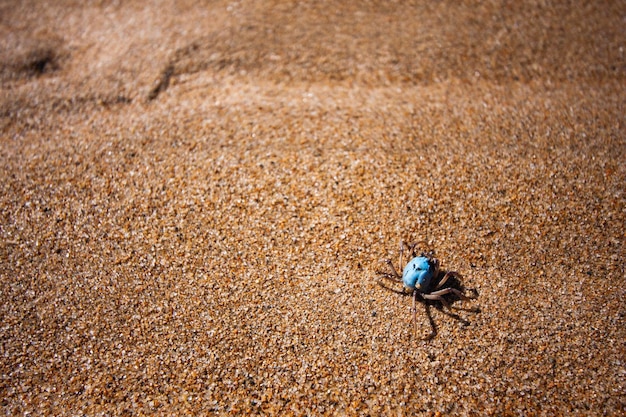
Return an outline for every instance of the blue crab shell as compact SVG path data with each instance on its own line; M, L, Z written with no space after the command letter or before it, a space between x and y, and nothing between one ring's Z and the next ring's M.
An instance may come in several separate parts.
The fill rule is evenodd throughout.
M404 268L402 278L404 286L409 289L414 290L419 283L418 289L422 292L428 291L432 279L436 272L436 268L434 264L430 262L427 257L420 256L412 259Z

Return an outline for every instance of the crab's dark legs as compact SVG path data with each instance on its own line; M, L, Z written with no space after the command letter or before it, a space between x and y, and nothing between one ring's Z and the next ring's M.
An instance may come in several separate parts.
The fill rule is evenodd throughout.
M425 337L420 339L426 341L432 340L436 336L437 332L437 328L430 311L430 307L428 303L424 303L425 310L429 323L431 329L431 333ZM423 296L423 294L419 294L416 290L413 294L413 305L412 305L414 336L417 340L417 326L416 305L418 296Z
M401 280L402 277L401 276L397 271L392 262L390 259L386 259L385 261L389 266L392 272L392 274L397 280Z
M414 333L413 337L416 338L417 336L417 318L416 311L417 295L417 291L414 291L413 295L412 308L412 313L413 325Z
M380 277L393 282L396 283L401 280L401 276L397 272L390 259L383 260L390 266L392 273L379 271L377 272ZM399 294L405 294L404 290L399 290L383 283L384 282L382 279L378 279L377 282L379 285L386 289Z
M410 257L414 257L416 256L415 251L415 247L419 244L416 242L409 244L405 243L407 242L402 241L401 244L401 252L405 246L408 250L409 255Z
M454 277L459 278L462 276L460 274L454 271L448 271L440 281L436 287L435 286L435 290L437 290L443 286L447 281L450 277Z
M407 244L403 241L401 241L399 254L399 258L398 267L401 272L403 269L403 257L405 246L409 253L409 256L414 256L414 250L418 243ZM402 275L398 271L390 259L385 259L384 262L388 264L393 274L382 274L385 278L390 279L394 279L388 275L392 275L395 279L400 280L402 279Z
M433 339L437 334L437 328L436 323L435 323L431 313L429 304L428 303L424 303L426 315L428 319L431 329L431 333L427 336L423 338L424 341L428 341Z
M443 296L449 294L453 294L465 301L471 300L471 298L467 296L457 289L448 287L428 294L420 294L424 299L429 300L440 301L448 311L451 311L453 307L447 302ZM460 310L467 310L462 308L454 307L455 309ZM473 311L476 309L471 309L467 311Z

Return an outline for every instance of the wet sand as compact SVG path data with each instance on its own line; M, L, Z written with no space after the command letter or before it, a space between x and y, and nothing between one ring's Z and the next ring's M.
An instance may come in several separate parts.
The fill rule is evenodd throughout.
M445 2L369 3L357 7L327 2L293 4L277 2L96 2L91 5L57 2L0 2L0 216L0 393L2 411L8 415L274 414L293 415L621 415L626 412L625 270L626 204L624 3L524 5ZM479 293L471 302L454 301L453 308L480 308L480 313L458 310L451 316L437 303L417 306L416 323L412 322L411 299L378 286L377 271L386 270L382 258L396 259L403 239L437 256L443 269L460 272L459 286Z

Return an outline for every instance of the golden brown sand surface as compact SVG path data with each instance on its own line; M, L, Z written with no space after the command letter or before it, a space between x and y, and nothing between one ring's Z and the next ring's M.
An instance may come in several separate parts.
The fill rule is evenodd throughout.
M0 2L0 405L5 415L253 415L622 415L626 412L625 249L626 225L625 2L362 2L164 2ZM416 323L412 322L411 299L376 284L385 258L396 260L402 239L438 256L444 269L460 272L459 286L478 292L476 300L453 303L453 316L437 302L417 306Z

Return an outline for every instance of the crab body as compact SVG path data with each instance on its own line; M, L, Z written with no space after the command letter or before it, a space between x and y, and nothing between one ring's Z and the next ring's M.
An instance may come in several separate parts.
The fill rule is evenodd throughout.
M402 283L404 287L402 291L394 289L383 284L381 280L377 281L381 286L397 293L412 294L413 302L413 321L417 327L416 312L416 304L418 300L424 302L431 326L432 332L425 340L432 338L436 333L436 328L431 316L428 302L438 301L447 309L445 313L459 320L465 324L469 323L452 312L452 309L473 312L479 312L478 308L465 309L451 306L443 296L451 294L464 301L476 298L477 293L474 289L474 297L467 296L459 289L450 286L444 287L448 279L461 277L458 273L453 271L440 272L440 262L431 255L423 253L417 257L415 251L416 244L407 245L402 241L400 249L399 267L402 268L402 260L405 247L409 249L409 254L414 257L403 267L401 276L389 258L385 260L391 272L377 272L381 277L393 282Z
M414 291L416 290L424 293L429 291L432 279L437 276L439 270L439 266L436 259L424 256L415 257L408 262L403 271L402 280L405 288L410 291Z

